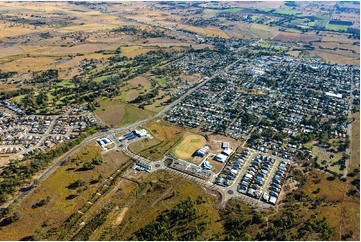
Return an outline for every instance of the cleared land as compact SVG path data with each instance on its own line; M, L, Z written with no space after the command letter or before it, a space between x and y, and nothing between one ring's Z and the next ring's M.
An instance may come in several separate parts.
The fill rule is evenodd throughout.
M145 89L149 90L151 88L151 84L149 80L145 77L141 76L139 76L135 78L130 80L129 82L128 80L128 85L132 88L136 88L140 86L144 88Z

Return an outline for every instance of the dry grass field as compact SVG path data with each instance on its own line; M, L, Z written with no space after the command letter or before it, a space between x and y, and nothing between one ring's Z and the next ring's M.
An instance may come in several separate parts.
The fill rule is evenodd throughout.
M248 23L240 22L241 23L236 23L234 27L230 30L224 30L225 33L231 37L241 38L246 39L251 39L255 37L255 35L251 30L250 28L252 24ZM258 37L257 35L256 37Z
M266 25L258 24L252 24L250 27L250 31L254 34L260 38L269 39L273 39L277 34L278 36L279 30L278 32L277 28L270 27Z
M149 89L151 88L151 84L147 77L143 76L139 76L135 78L130 80L129 82L128 80L128 85L132 88L138 88L139 86L139 85L144 89L150 90Z
M157 113L164 109L166 106L167 105L162 104L170 99L170 98L165 91L161 90L160 92L159 90L159 95L155 98L155 102L150 105L146 105L144 108L144 109L154 113ZM162 97L163 95L163 99Z
M140 46L136 45L134 46L128 46L122 47L122 55L123 55L129 58L129 57L133 57L137 55L148 53L149 51L156 50L156 48L152 47Z
M117 127L134 122L145 119L151 116L152 114L151 112L141 109L129 104L125 103L118 98L114 98L112 99L106 99L100 102L100 107L96 109L95 113L98 115L103 122L112 127Z
M221 223L219 214L216 208L217 202L215 198L207 193L203 188L199 187L193 183L169 173L161 172L157 172L149 175L147 174L137 180L142 180L142 186L136 189L133 188L133 193L122 197L116 196L110 198L118 204L120 208L112 211L104 225L104 231L101 238L108 239L127 240L135 232L148 224L158 216L161 212L171 208L188 197L195 200L200 197L204 198L206 202L202 204L199 208L201 214L206 214L209 218L209 228L205 233L210 234L217 232L223 233L223 228ZM121 214L123 218L118 227L113 224ZM150 185L150 181L159 183L160 185L156 187ZM91 239L99 239L100 234ZM125 214L123 215L124 208L127 208ZM138 193L134 193L134 190L140 191ZM139 194L136 197L132 194ZM145 206L149 209L144 210Z
M104 163L100 165L96 165L93 170L83 171L78 170L83 163L91 161L93 157L99 156L101 149L94 141L81 149L70 157L71 162L69 164L59 167L50 177L40 184L30 194L12 209L19 212L21 217L18 221L2 228L1 231L1 240L19 240L27 236L33 235L36 230L47 230L51 227L59 227L71 214L75 212L92 197L101 184L90 182L97 180L100 175L105 178L114 172L118 167L129 159L124 154L114 151L107 153L104 157ZM68 185L80 179L85 181L85 186L75 189L66 188ZM49 203L37 208L32 208L33 205L46 197L51 198ZM76 199L69 198L69 196L76 194Z
M151 84L147 77L143 76L139 76L135 78L128 81L128 86L131 88L128 90L124 90L122 95L121 98L124 102L129 102L133 100L137 97L138 97L141 92L143 94L147 92L151 89Z
M133 153L139 154L151 160L158 160L162 158L183 136L185 132L183 128L174 125L170 125L164 121L159 120L145 125L144 126L154 138L150 139L147 138L137 142L130 144L129 148Z
M125 101L128 102L132 101L133 100L139 96L139 91L134 89L130 90L129 90L126 95Z
M114 100L105 100L100 102L101 107L94 111L100 117L102 121L111 126L115 126L120 125L123 119L125 112L125 104L119 101L120 100L116 100L112 99Z
M196 75L188 76L180 76L181 79L186 81L190 84L193 84L198 82L201 76L200 74L194 74Z
M19 46L14 45L10 45L0 44L1 51L0 56L1 59L5 57L16 55L26 54L25 53Z
M311 42L319 40L321 40L321 37L318 36L313 34L305 34L297 33L281 32L273 38L273 40L287 42Z
M356 55L354 55L342 53L341 54L339 50L326 50L316 49L318 50L307 51L308 55L311 57L319 57L323 60L327 62L342 64L346 64L357 65L360 63L360 57Z
M192 156L196 150L202 147L206 144L206 139L202 136L188 132L186 132L181 141L175 146L173 150L173 154L177 157L184 160L188 160L192 159Z
M295 57L299 57L299 56L301 52L302 51L289 51L285 54L288 54Z
M328 180L329 175L314 170L310 175L303 189L306 193L308 195L314 198L321 198L332 203L334 205L321 205L316 208L316 210L321 217L325 217L333 229L335 234L331 238L331 240L341 240L341 235L345 234L348 231L353 231L352 240L358 240L360 235L359 230L360 220L359 213L360 215L359 203L360 201L359 196L348 196L344 194L348 191L349 186L348 182L343 182L338 179L332 180ZM315 211L311 209L302 209L300 214L303 214L307 217ZM322 182L316 183L313 181L320 179ZM315 194L316 188L320 188L319 192Z
M230 37L223 31L217 28L211 27L202 28L193 26L189 26L184 28L184 29L190 31L201 34L202 35L217 37L228 38Z
M24 35L36 32L48 31L51 29L44 27L40 28L29 25L23 24L11 24L5 23L5 24L0 22L0 38L15 36Z
M15 60L11 62L6 63L2 65L2 69L10 71L17 71L30 70L34 71L45 70L49 69L52 62L54 62L54 58L46 57L31 57L29 58L23 58Z
M360 168L360 113L358 112L359 113L354 113L353 116L355 119L356 120L352 123L352 127L351 146L351 154L350 165L349 170L351 171L356 168Z

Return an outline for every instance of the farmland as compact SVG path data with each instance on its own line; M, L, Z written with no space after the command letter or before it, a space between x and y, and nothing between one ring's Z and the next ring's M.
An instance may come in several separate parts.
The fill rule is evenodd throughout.
M251 28L250 26L250 31L258 36L258 37L266 39L271 39L278 34L278 31L275 29L271 27L269 27L265 25L256 24L252 24Z
M274 40L285 42L290 42L288 41L297 42L308 42L317 41L321 39L321 38L315 35L306 34L294 33L286 33L282 32L275 36L273 39Z
M279 10L274 11L279 14L290 15L295 15L302 14L302 12L299 12L288 10L279 9Z
M201 35L210 36L215 36L224 38L228 38L229 37L226 33L219 29L210 27L206 28L202 28L191 26L187 27L185 27L185 31L186 30L201 34Z
M325 29L338 31L340 30L346 32L348 28L348 27L344 25L329 24L325 27L327 28Z

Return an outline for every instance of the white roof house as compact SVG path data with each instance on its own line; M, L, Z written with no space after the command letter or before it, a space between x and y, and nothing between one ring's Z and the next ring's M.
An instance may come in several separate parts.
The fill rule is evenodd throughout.
M330 92L325 92L325 93L327 96L339 98L339 99L342 98L342 94L337 94Z
M228 156L233 152L233 150L228 148L226 149L225 149L221 152L224 154Z
M265 201L269 201L269 195L266 193L263 194L263 198Z
M214 159L214 160L224 163L227 159L229 157L223 154L219 154L215 156Z
M203 163L203 167L206 169L210 170L212 167L208 161L206 161Z
M275 205L277 200L277 198L273 196L270 196L269 201L271 204Z
M230 148L229 147L229 142L222 142L222 146L220 146L224 149Z

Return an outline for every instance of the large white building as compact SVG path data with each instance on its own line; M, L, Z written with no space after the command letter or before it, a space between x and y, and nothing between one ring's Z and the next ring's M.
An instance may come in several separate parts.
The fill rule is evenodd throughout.
M196 157L197 156L199 156L203 157L207 155L209 151L209 147L208 146L204 146L200 148L195 152Z
M133 132L139 137L143 137L148 135L148 134L147 130L143 129L139 130L135 129Z
M227 148L223 150L222 153L223 154L229 156L231 153L232 155L233 150L228 148Z

